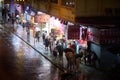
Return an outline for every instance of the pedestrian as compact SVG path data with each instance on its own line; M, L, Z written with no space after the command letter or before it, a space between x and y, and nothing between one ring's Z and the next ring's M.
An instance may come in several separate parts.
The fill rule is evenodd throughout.
M6 8L3 8L2 11L2 15L3 21L6 21Z
M61 43L58 43L58 45L56 47L58 51L59 55L59 58L62 59L63 55L63 47Z
M12 18L11 16L12 20L12 24L14 24L15 20L15 16L13 12L12 14Z
M35 34L36 42L39 42L40 35L40 31L37 31Z
M45 48L47 51L50 44L49 38L47 36L45 39Z
M53 50L53 46L54 38L52 37L49 38L50 44L50 52L54 51Z
M43 44L45 43L45 33L42 34Z
M31 28L27 27L27 36L30 36L30 29Z
M75 64L75 56L73 52L69 52L65 53L65 54L67 61L67 69L70 71L74 70Z
M75 68L76 72L78 72L80 65L80 59L82 58L82 54L81 56L82 53L78 53L80 54L75 54Z
M11 19L13 30L14 32L15 30L15 25L14 27L15 19L15 15L16 14L12 13L12 17L11 18L13 19Z
M53 56L54 56L56 60L57 57L57 52L58 52L56 48L54 48L53 52Z
M88 51L85 57L86 57L86 65L91 65L91 55Z
M20 20L20 16L18 15L15 16L17 25L18 25Z
M35 34L36 42L39 42L40 34L40 30L39 26L36 26L35 29Z
M25 23L23 21L22 25L24 31L25 28Z
M70 44L70 48L74 51L75 54L76 52L76 45L75 41L72 41L71 46Z
M8 22L12 21L11 20L11 15L9 11L8 16Z

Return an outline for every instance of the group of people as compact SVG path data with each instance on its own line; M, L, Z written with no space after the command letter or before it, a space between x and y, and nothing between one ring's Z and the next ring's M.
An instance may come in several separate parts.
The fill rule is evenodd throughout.
M95 67L96 67L96 61L99 61L97 56L95 52L91 51L84 50L83 52L82 50L80 54L82 55L81 60L85 65L89 65Z
M50 38L47 38L47 40L45 38L45 46L47 41L48 42L49 42L49 45L48 44L47 47L49 46L51 51L51 52L54 56L56 59L59 54L59 58L62 59L63 55L63 53L65 53L66 61L67 59L67 64L66 68L70 71L74 71L72 70L77 71L78 71L80 67L80 65L79 64L83 62L87 65L93 65L91 66L96 67L96 62L98 59L98 58L95 52L91 51L89 51L86 49L80 49L78 54L76 54L76 46L75 41L71 42L70 44L66 44L66 42L65 41L61 39L62 40L54 40L51 44Z
M65 53L65 55L67 62L66 68L70 71L75 70L77 71L79 68L79 58L81 58L81 55L77 55L75 52L77 51L75 51L76 45L75 46L74 42L68 46L67 45L66 41L63 39L58 39L60 40L53 39L53 38L49 36L45 36L45 34L42 35L43 41L44 46L45 44L45 48L46 50L50 49L51 54L55 57L55 59L59 58L61 61L63 58L63 53Z

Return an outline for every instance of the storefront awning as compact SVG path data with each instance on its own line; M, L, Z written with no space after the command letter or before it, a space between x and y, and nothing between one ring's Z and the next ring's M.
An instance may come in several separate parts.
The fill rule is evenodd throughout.
M94 25L120 25L120 15L119 17L115 16L117 17L113 16L107 16L105 17L76 17L75 22L83 24Z
M50 15L46 14L38 14L40 15L36 15L35 18L35 22L39 23L42 22L48 22L50 19Z

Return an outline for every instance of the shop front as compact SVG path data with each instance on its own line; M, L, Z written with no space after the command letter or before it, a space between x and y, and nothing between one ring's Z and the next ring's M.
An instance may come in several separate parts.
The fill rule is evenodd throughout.
M39 11L38 10L37 15L34 16L34 22L35 26L34 24L35 27L39 26L40 32L42 33L40 33L42 37L42 34L45 32L48 36L48 29L49 31L48 24L49 20L50 22L50 15L46 14L47 13L43 13Z
M48 23L49 25L49 31L50 29L49 33L55 35L56 37L56 39L62 39L65 35L66 31L65 33L65 27L66 29L67 25L65 25L63 21L60 20L60 19L53 16L50 18L50 22Z
M67 25L66 23L65 25L65 21L61 21L60 19L53 16L50 17L50 15L43 13L45 14L37 15L35 17L35 21L36 23L40 23L40 25L42 33L46 33L46 36L53 37L58 40L60 39L64 39L62 38L66 39L66 38L67 29L66 31L67 27L66 29Z
M75 43L76 47L76 53L78 54L81 49L87 49L87 39L88 41L87 37L88 35L87 34L87 30L88 28L87 27L82 25L78 25L72 24L73 25L69 24L68 25L68 32L67 36L68 34L67 39L68 39L67 43L69 44L73 44L73 41ZM68 45L68 47L69 47L69 46Z

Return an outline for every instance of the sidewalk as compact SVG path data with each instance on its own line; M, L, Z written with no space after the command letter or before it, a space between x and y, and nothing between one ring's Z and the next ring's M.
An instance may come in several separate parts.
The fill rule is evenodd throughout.
M33 32L34 31L30 30L30 36L28 36L26 30L23 30L22 26L20 25L18 25L18 27L14 33L22 39L28 44L30 45L37 50L44 56L46 57L58 66L59 66L64 69L65 69L67 62L65 56L63 56L63 61L59 60L60 59L55 59L52 54L51 54L49 50L47 52L45 49L41 38L40 41L41 42L35 42L35 40L33 36ZM74 73L78 75L79 78L80 76L80 80L83 80L83 76L81 79L82 74L83 75L88 78L90 78L86 80L104 80L103 77L104 79L103 73L93 68L80 63L80 67L77 73ZM6 24L6 25L9 29L10 27L9 28L10 24Z

